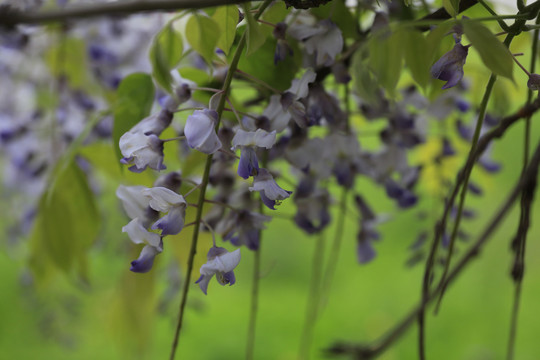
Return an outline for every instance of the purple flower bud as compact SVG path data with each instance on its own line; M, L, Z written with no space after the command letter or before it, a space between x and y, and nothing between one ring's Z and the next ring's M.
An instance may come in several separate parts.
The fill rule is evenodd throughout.
M237 172L240 177L247 179L251 176L255 176L258 174L259 168L257 156L254 149L251 147L242 147L240 159Z
M540 90L540 75L536 74L530 74L527 84L528 88L534 91Z
M447 89L457 85L460 80L462 79L464 74L463 67L465 63L468 52L468 47L464 46L457 42L452 49L441 57L431 68L431 77L448 82L441 89Z
M197 110L187 118L184 132L189 146L207 154L212 154L219 150L222 146L222 145L216 133L215 129L218 119L217 111L205 109L206 110Z
M153 265L156 255L160 253L154 246L146 245L142 250L138 259L131 262L131 266L130 271L138 273L145 273L150 271Z

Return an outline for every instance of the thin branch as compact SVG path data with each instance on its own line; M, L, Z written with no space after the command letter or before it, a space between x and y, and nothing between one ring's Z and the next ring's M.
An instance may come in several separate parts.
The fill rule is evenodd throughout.
M7 27L12 27L18 24L40 24L54 22L71 22L69 21L105 16L122 15L126 15L144 12L171 11L185 9L197 9L217 6L237 4L248 2L245 0L156 0L151 1L143 0L128 0L96 4L84 4L51 10L41 11L28 11L24 12L15 10L8 7L0 7L0 25Z
M540 143L539 143L527 168L507 198L476 242L465 254L448 275L445 282L438 285L437 288L430 292L425 302L421 301L406 317L384 336L374 344L365 346L359 345L341 343L337 343L328 349L329 353L336 355L348 355L360 360L372 359L381 354L392 344L400 338L405 332L415 321L420 313L425 311L425 309L438 295L441 291L455 280L462 272L468 263L479 255L481 250L493 233L502 222L523 189L531 188L536 181L538 173L538 168L540 161Z

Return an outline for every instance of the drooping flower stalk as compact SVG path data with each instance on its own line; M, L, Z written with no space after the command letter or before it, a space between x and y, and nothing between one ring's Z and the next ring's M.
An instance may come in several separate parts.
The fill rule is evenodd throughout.
M179 310L179 314L170 356L170 360L174 360L179 340L187 298L191 281L191 273L193 269L194 260L197 246L199 231L199 226L195 226L194 228L188 261L185 280ZM223 86L223 96L221 96L216 110L218 118L215 130L219 129L221 118L225 105L225 101L231 85L234 74L247 41L247 34L244 33L239 42L227 73ZM197 211L195 221L197 225L202 217L204 202L209 179L210 169L212 162L213 155L209 154L207 157L199 195ZM267 7L271 4L273 0L265 0L263 4L259 7L258 12L254 15L255 19L259 18Z

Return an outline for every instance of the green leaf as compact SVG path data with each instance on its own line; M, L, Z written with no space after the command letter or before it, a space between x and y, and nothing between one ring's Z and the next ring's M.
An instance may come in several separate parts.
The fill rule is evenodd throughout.
M459 4L460 0L443 0L442 3L444 8L448 14L452 17L456 17L459 12Z
M430 51L425 51L428 47L428 43L425 37L419 31L411 30L407 30L403 33L404 39L404 54L405 62L410 71L413 78L422 88L425 88L428 84L430 80L430 70L432 58Z
M212 18L220 28L220 36L217 42L217 47L224 51L225 54L228 54L233 43L235 38L236 32L236 27L238 23L239 17L238 10L236 6L229 5L231 6L223 6L218 8L212 17Z
M513 60L508 48L493 35L491 31L479 22L465 20L463 23L464 31L469 40L471 41L472 45L480 55L482 61L493 73L513 80Z
M275 43L268 41L255 52L249 58L242 56L239 63L239 69L265 82L271 86L281 91L289 88L301 62L301 53L299 49L294 49L293 56L295 57L288 56L283 60L274 65L274 59Z
M99 231L100 221L96 204L85 175L75 162L71 162L65 169L56 175L55 182L57 186L51 187L42 195L32 233L31 248L31 263L39 263L50 262L67 274L76 269L81 277L86 278L86 261L87 253L96 238Z
M62 76L66 77L70 85L75 88L85 88L88 79L86 69L88 68L87 61L87 56L86 43L81 39L68 37L63 39L59 44L48 49L45 54L46 62L53 75L57 77Z
M121 136L149 114L154 100L154 85L151 78L148 74L140 73L134 73L124 78L120 84L117 91L117 97L114 108L114 121L112 134L114 146L118 161L122 158L118 143Z
M366 57L362 48L353 54L351 69L351 74L353 81L354 87L359 96L365 101L372 104L377 100L377 95L379 88L379 84L373 76L367 64Z
M246 56L250 56L264 44L267 38L259 26L262 26L258 23L250 12L248 7L245 4L243 7L246 20L247 24L247 41Z
M324 5L309 10L312 13L320 19L325 19L330 18L341 30L344 38L358 38L359 34L357 28L357 22L345 4L345 1L332 1Z
M152 74L158 84L169 93L173 91L171 87L172 79L170 72L178 63L181 59L183 54L183 43L181 34L176 31L170 21L154 38L149 55L152 68Z
M210 65L214 56L214 52L220 36L220 26L211 18L197 14L195 14L190 17L186 25L186 33L185 31L186 38L192 48L201 55L208 64Z
M392 95L399 79L402 67L402 52L403 42L401 32L395 32L391 34L387 32L383 31L371 37L368 44L369 48L369 65L376 76L380 84Z

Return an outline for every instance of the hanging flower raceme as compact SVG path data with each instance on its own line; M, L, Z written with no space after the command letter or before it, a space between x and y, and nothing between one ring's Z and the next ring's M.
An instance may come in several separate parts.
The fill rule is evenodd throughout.
M206 154L212 154L221 149L222 145L216 133L215 129L218 119L218 115L216 111L207 109L202 110L197 110L187 118L184 132L189 146L198 150Z
M431 68L431 77L448 82L441 89L447 89L457 85L464 75L463 67L465 63L469 46L465 46L461 45L461 40L459 39L451 50L442 56Z
M120 185L116 193L118 198L121 199L125 211L132 220L127 225L123 227L122 231L127 233L131 240L136 244L147 244L142 250L140 258L132 262L131 271L138 272L146 272L151 269L155 256L163 251L163 247L162 236L178 234L182 230L185 220L185 211L187 204L182 196L167 188L159 186L148 188L141 186L133 186L129 187ZM161 229L161 235L147 230L149 226L153 230ZM168 183L172 176L164 177L163 182ZM167 214L159 218L159 213L165 213Z
M208 285L213 276L216 275L218 282L222 285L230 284L230 286L234 284L236 280L233 271L239 263L241 258L240 249L238 249L232 252L229 252L224 248L214 246L208 251L207 258L207 262L201 266L200 270L201 276L196 282L206 296Z

